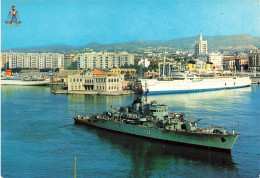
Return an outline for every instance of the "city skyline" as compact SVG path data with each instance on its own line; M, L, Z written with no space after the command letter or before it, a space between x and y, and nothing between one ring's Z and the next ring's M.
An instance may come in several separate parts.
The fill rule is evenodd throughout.
M176 1L127 1L105 1L101 0L97 1L84 1L78 0L73 2L68 0L56 1L43 0L36 2L28 0L1 1L1 10L2 19L5 19L12 5L15 4L22 22L19 26L10 28L10 26L1 21L1 36L2 34L1 47L3 51L12 48L18 48L40 46L48 46L60 44L75 46L82 46L93 42L97 42L103 44L113 44L133 41L139 39L146 41L162 40L163 41L193 36L197 36L200 30L204 36L230 35L246 33L256 36L260 36L260 7L258 2L254 0L246 1L242 0L222 1L204 1L192 0L188 2Z

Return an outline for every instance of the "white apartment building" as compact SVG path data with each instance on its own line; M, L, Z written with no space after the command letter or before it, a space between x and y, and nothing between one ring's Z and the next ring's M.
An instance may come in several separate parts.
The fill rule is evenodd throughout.
M147 59L141 59L138 63L138 65L140 65L144 67L148 68L150 64L150 61Z
M221 69L222 71L223 67L223 55L219 53L209 53L208 56L207 60L208 62L212 62L214 67L217 69Z
M207 54L207 49L208 51L207 46L207 41L203 41L203 38L201 33L200 31L199 37L199 41L196 41L195 44L194 48L195 54L195 56L206 54Z
M126 64L130 65L130 64L134 65L134 54L130 54L126 52L116 53L112 53L108 52L104 53L99 52L101 53L91 52L93 53L88 53L78 54L76 58L77 62L77 67L83 69L95 69L93 68L107 69L118 68Z
M3 53L6 57L6 61L9 65L9 68L33 68L33 67L37 69L54 68L58 68L63 69L64 67L64 56L63 54L55 53L20 53L11 52L7 53Z

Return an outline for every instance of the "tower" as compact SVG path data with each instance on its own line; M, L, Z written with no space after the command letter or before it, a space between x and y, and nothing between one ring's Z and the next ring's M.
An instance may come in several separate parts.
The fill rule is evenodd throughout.
M200 30L199 39L200 43L202 40L202 35Z
M199 41L195 41L194 52L195 50L195 57L198 57L199 55L203 55L207 54L207 41L203 41L203 37L201 32L200 31L199 37Z

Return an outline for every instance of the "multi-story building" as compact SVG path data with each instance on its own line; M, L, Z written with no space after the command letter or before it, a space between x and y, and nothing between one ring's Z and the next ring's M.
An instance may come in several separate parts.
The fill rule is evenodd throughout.
M134 65L134 54L130 54L126 52L116 53L109 53L107 52L103 53L99 53L91 52L93 53L88 53L78 54L76 58L77 62L77 67L83 69L91 69L91 70L95 68L107 69L118 68L125 65L126 64L130 65Z
M134 78L136 75L136 69L132 68L114 68L110 70L112 72L116 74L121 74L125 76L125 75L129 75L128 78Z
M71 75L68 76L68 91L113 91L122 90L122 83L124 79L123 75L119 74L115 74L107 70L101 69L96 69L92 71L88 70L84 75L79 74Z
M226 70L235 70L235 58L237 57L233 56L224 56L223 59L223 69Z
M59 72L54 75L56 76L54 76L52 81L55 82L62 82L67 83L68 81L68 76L71 75L79 74L83 73L83 70L59 70Z
M74 54L67 54L69 55L65 55L64 58L64 69L66 69L70 66L74 67L71 65L75 62L76 58L76 55Z
M64 67L64 56L63 54L53 53L17 53L11 52L5 54L6 56L6 61L7 61L9 65L8 67L11 68L34 68L38 69L53 68L58 68L63 69Z
M1 68L7 68L7 67L6 54L5 56L2 52L1 55Z
M256 52L250 51L248 54L248 68L249 70L253 70L260 71L260 51L258 50L254 51Z
M199 41L196 41L195 44L194 49L195 55L196 57L200 55L204 55L207 54L207 49L208 51L207 46L207 41L203 41L203 38L201 33L200 31L199 37Z
M241 71L249 69L248 68L248 57L236 57L235 62L236 70L237 70Z
M208 56L207 61L213 63L213 66L217 69L221 69L222 71L223 67L223 55L219 53L209 53Z
M144 67L148 68L150 64L150 61L147 59L141 59L138 63L138 65L142 65Z

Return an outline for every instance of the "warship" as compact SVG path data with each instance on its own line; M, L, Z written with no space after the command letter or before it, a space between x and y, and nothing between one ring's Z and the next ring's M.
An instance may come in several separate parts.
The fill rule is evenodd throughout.
M201 119L195 121L187 120L184 113L179 114L175 113L168 114L168 106L164 104L157 104L157 101L152 101L148 104L147 99L142 99L136 98L131 105L122 107L118 110L114 110L106 111L102 114L79 114L74 117L75 124L80 124L92 126L104 129L148 138L170 142L177 144L184 144L217 150L228 152L230 152L239 134L235 132L233 128L228 128L232 132L228 132L226 127L218 127L216 126L208 128L203 128L197 127L197 124Z

